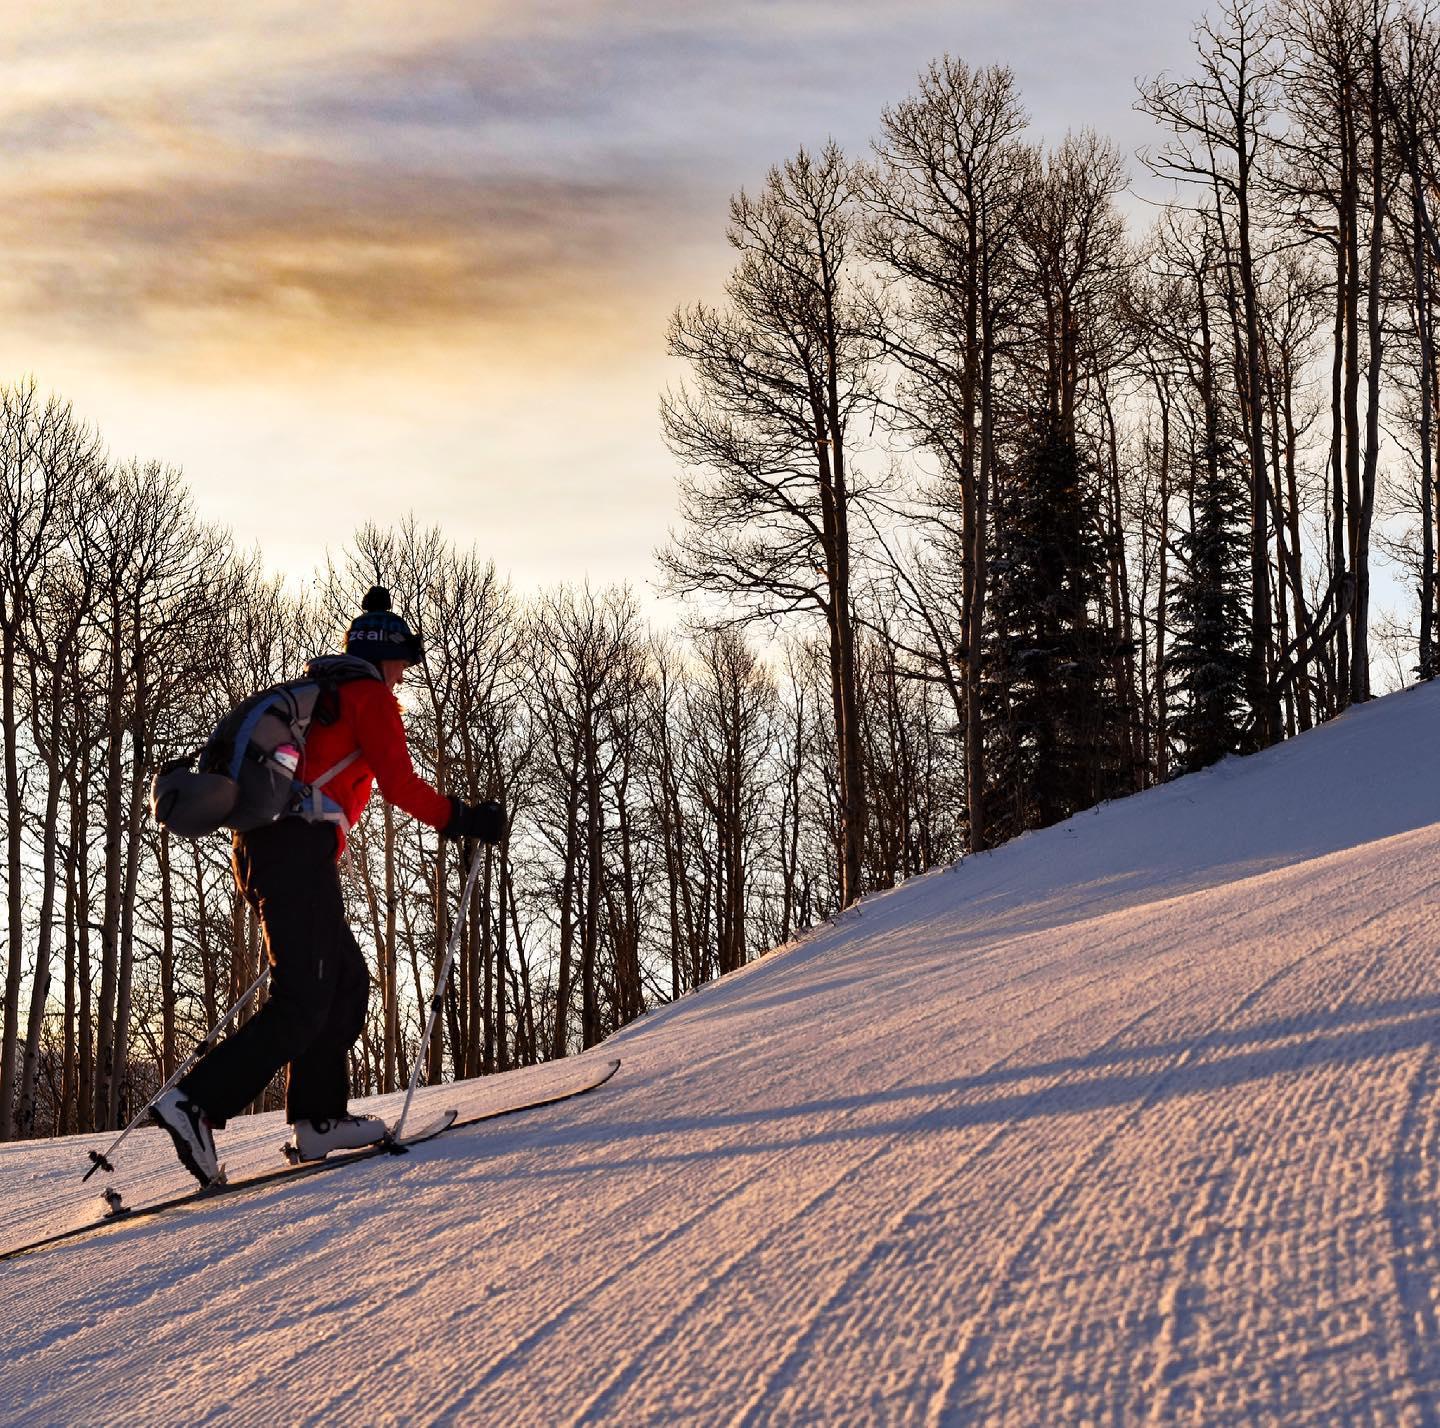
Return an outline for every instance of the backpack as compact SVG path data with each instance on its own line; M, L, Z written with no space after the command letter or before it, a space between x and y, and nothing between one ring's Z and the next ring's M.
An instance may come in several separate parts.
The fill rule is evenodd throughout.
M360 756L357 749L317 777L303 784L295 777L312 723L331 724L338 715L337 692L339 685L363 678L381 679L379 671L366 660L344 655L319 657L308 662L303 677L266 688L227 711L198 753L164 764L152 778L150 809L155 820L171 832L194 839L223 827L247 832L288 816L338 823L348 832L348 822L340 806L322 792L325 784Z

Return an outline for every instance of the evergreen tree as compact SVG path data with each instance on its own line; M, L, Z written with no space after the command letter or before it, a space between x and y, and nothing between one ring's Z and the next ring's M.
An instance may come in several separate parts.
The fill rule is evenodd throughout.
M1246 523L1248 498L1246 476L1235 449L1211 421L1209 435L1203 437L1195 472L1190 526L1176 540L1182 566L1170 595L1169 610L1174 636L1168 653L1166 673L1173 695L1172 736L1178 752L1177 772L1189 772L1204 767L1240 748L1246 696L1246 613L1242 591L1247 569Z
M994 810L1005 835L1057 822L1113 793L1108 775L1116 763L1106 752L1113 738L1106 662L1116 651L1099 618L1105 567L1096 470L1053 417L1038 422L999 498L999 553L992 563L994 632L989 644L987 705L990 711Z

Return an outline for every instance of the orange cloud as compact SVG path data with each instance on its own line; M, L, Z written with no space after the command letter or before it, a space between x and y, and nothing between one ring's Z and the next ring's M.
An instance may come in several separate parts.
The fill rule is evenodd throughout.
M85 325L96 315L141 329L178 309L207 310L226 317L303 316L333 324L431 325L511 316L519 309L559 310L581 299L599 272L626 265L631 229L649 218L654 196L628 189L543 178L461 179L289 161L264 164L251 181L170 175L156 183L35 185L0 207L0 243L7 255L0 291L10 310Z
M21 61L0 104L0 323L55 340L81 340L188 361L216 363L228 349L237 363L323 350L342 359L379 343L437 341L466 328L523 340L568 328L621 331L634 307L625 295L652 283L656 266L645 246L668 203L663 172L639 181L567 161L566 135L552 130L528 155L468 84L454 84L456 53L486 51L487 35L514 30L526 7L367 3L315 8L261 0L235 11L162 3L143 20L96 5L92 15L31 14L12 38Z
M0 320L12 343L85 344L186 367L283 362L298 355L362 362L377 348L463 341L488 348L623 343L658 354L668 308L719 276L727 179L717 179L715 155L733 125L777 105L808 112L817 93L839 93L811 37L834 37L870 7L845 0L816 13L796 3L743 0L729 10L689 0L658 8L641 0L339 1L329 6L265 0L219 9L184 0L118 7L104 0L23 9L6 33L13 58L0 101ZM750 179L789 148L789 137L754 164L732 166Z

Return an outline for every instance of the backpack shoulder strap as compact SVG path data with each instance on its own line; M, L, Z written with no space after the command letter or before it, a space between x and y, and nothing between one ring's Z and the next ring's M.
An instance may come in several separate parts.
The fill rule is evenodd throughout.
M319 656L306 662L305 677L317 682L324 691L333 691L343 684L371 679L384 682L377 668L368 661L352 656ZM337 822L348 831L348 822L337 804L322 795L323 787L362 756L358 746L315 778L309 780L301 789L300 814L310 820Z
M355 762L360 756L360 751L358 747L343 757L318 777L309 781L308 786L312 791L319 790L338 774Z
M317 656L308 661L302 678L317 685L319 691L315 705L315 719L324 726L333 723L339 714L338 690L345 684L371 680L383 683L383 679L376 667L368 661L352 656Z

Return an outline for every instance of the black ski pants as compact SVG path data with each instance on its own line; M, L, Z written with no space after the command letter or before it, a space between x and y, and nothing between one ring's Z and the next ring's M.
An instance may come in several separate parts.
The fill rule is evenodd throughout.
M213 1126L221 1126L258 1096L280 1066L288 1064L286 1108L287 1121L333 1119L346 1113L349 1090L348 1051L363 1030L370 980L362 953L346 921L335 856L337 832L333 825L293 817L233 837L232 862L238 887L258 915L271 968L268 997L258 1012L205 1056L178 1085L182 1093L202 1107Z

